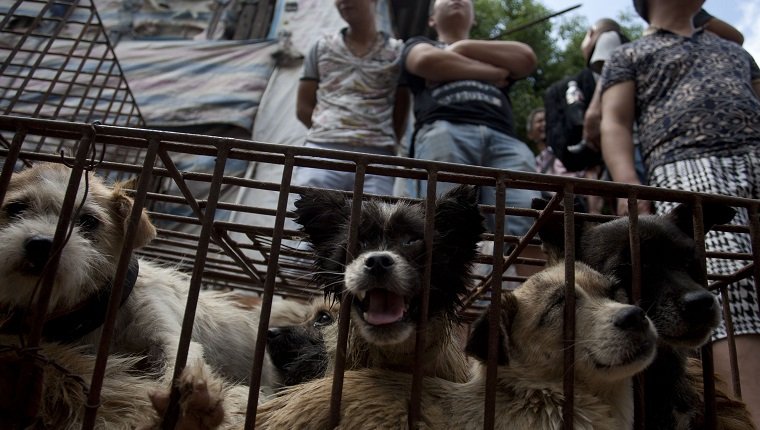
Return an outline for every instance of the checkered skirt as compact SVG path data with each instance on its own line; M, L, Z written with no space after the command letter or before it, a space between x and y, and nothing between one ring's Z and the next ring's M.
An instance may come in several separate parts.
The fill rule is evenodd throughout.
M679 161L657 167L649 173L648 181L650 185L666 188L750 198L760 198L760 149L749 153L727 157L709 157ZM754 282L754 278L750 277L730 285L728 289L729 304L735 335L746 334L760 334L760 314ZM707 251L752 254L751 239L748 233L718 232L710 231L705 237ZM729 274L734 273L747 263L746 261L710 258L707 263L708 271L712 273ZM732 224L748 225L749 219L746 209L738 208L738 212ZM655 206L658 214L665 214L677 204L670 202L656 202ZM713 340L723 339L727 336L725 319L713 334ZM718 299L722 303L722 297L716 292Z

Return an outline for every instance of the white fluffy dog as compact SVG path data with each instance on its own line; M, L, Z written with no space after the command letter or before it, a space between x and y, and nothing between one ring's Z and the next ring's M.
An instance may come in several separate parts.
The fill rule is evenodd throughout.
M45 341L87 346L97 345L119 253L124 244L128 218L134 202L119 185L109 188L97 177L90 174L87 194L84 179L80 185L75 206L83 205L72 220L72 232L60 253L60 263L56 273L43 336ZM59 164L39 164L12 176L0 213L0 278L4 280L0 285L0 332L13 335L24 334L29 327L28 320L29 310L53 251L52 243L71 170ZM111 352L123 354L133 354L146 357L140 364L152 371L171 378L176 357L189 286L189 277L175 270L133 257L130 265L115 326ZM258 312L242 309L228 293L201 292L197 307L193 333L186 363L206 363L216 373L234 382L247 381L251 370L258 323ZM133 242L134 249L143 246L155 237L157 232L143 211ZM273 386L271 364L266 360L261 383L264 388Z

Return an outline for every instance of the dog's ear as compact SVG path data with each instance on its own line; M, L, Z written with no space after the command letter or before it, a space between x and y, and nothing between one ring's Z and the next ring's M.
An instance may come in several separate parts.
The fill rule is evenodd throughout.
M126 234L127 226L134 201L125 191L125 189L134 189L136 184L136 180L131 180L124 182L116 183L113 188L112 194L113 210L117 220L122 223L123 232ZM147 214L143 208L138 224L133 245L133 250L147 245L156 237L157 233L155 228Z
M551 265L559 262L564 261L565 251L565 245L564 241L565 235L563 212L549 214L548 218L538 230L538 235L542 243L541 247L548 257L547 265ZM575 227L576 249L580 241L584 228L586 228L586 223L575 217ZM542 198L534 198L531 203L531 208L535 210L545 210L549 201Z
M444 194L436 201L435 212L435 229L444 242L457 245L457 249L472 251L469 259L474 258L477 244L481 239L481 235L485 232L484 219L478 207L478 190L474 186L461 185Z
M316 189L311 189L301 194L299 199L295 203L295 217L294 221L302 226L301 230L306 233L310 241L316 248L335 237L335 229L339 226L348 224L350 217L350 207L349 200L340 192Z
M715 226L729 223L735 216L736 210L729 206L723 204L707 203L702 203L704 231L707 232ZM694 237L693 211L693 207L688 204L679 204L665 216L680 228L680 230L690 237Z
M517 311L517 302L511 291L505 291L502 293L501 310L499 317L499 332L497 336L498 345L497 350L497 365L506 365L510 362L508 358L509 354L508 347L511 330L512 322ZM465 350L470 355L486 364L488 357L489 333L489 311L485 311L474 323Z

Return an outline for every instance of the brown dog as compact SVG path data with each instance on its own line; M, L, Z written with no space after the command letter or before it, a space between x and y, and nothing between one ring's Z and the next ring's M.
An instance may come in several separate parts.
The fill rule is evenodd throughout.
M533 276L514 292L504 291L500 320L499 347L500 360L497 371L496 416L497 429L560 429L562 424L563 386L563 340L564 266L555 266ZM576 269L576 342L575 429L629 429L633 423L631 377L649 365L655 353L656 333L641 308L616 302L608 298L609 281L585 265L577 264ZM410 375L378 369L345 372L340 428L407 428L408 402ZM457 383L434 377L424 378L420 428L444 428L473 429L482 427L484 416L485 371L467 383ZM328 413L332 382L329 377L287 389L282 395L259 406L257 414L257 428L268 429L293 428L329 428ZM476 324L467 349L482 361L487 354L488 320L482 317Z
M639 231L641 263L641 300L637 304L647 311L658 332L658 350L656 359L645 372L645 412L647 429L691 429L695 422L703 420L704 401L693 382L699 377L692 372L687 374L687 357L697 348L707 342L720 320L720 309L714 295L703 287L697 271L699 266L693 236L693 211L690 205L681 204L664 216L647 215L639 217ZM607 294L627 303L632 296L632 271L629 235L629 219L623 218L603 223L582 222L576 218L574 251L576 258L615 280ZM544 247L551 260L561 260L564 255L564 230L562 220L558 219L546 223L539 233ZM703 208L704 232L709 231L714 226L730 222L736 211L725 205L704 203ZM733 409L726 416L749 414L740 402L724 403L724 410L718 409L718 421L730 405ZM534 209L543 209L547 202L536 199L533 203ZM719 393L725 400L731 397Z

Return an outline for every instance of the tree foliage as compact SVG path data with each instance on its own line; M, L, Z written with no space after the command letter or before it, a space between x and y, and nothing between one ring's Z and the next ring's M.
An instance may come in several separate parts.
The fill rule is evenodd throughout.
M510 31L554 13L538 0L474 0L476 15L476 24L471 33L473 39L492 39L521 41L532 47L538 59L538 67L531 76L516 83L511 89L510 96L512 100L516 130L521 139L528 142L525 136L525 123L528 113L534 108L543 106L543 92L554 82L566 76L577 73L586 66L580 49L580 45L590 24L585 17L573 14L574 12L547 20L540 21L526 28L516 31ZM632 10L614 17L622 25L624 32L632 39L639 37L643 30Z

